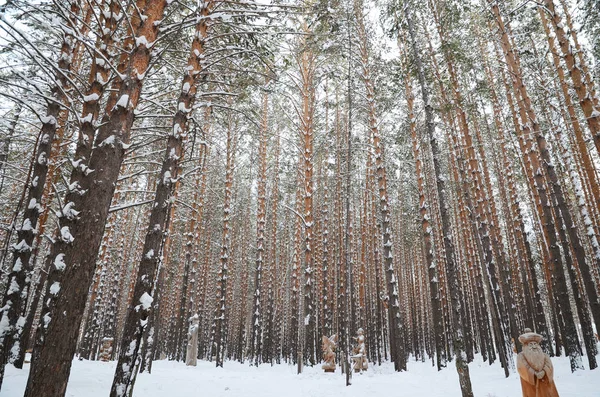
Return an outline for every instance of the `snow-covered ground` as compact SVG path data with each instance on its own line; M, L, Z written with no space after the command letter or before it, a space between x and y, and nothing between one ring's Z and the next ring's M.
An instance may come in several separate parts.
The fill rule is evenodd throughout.
M306 368L303 374L297 376L295 365L262 365L258 368L235 362L225 362L224 368L215 368L213 363L199 361L197 367L186 367L183 363L167 361L156 361L153 365L153 374L139 374L133 396L154 397L204 396L217 397L328 397L344 396L369 397L373 396L448 397L457 397L461 395L454 363L440 373L432 367L430 362L423 363L411 361L407 372L395 373L391 364L387 363L381 366L371 366L366 373L354 375L351 387L345 387L345 379L339 370L335 373L323 373L320 367ZM108 396L116 364L74 360L66 396L83 397L104 397ZM521 397L519 376L513 372L509 378L505 378L499 364L489 365L478 359L469 365L475 397ZM568 359L563 357L553 359L557 387L561 397L600 397L600 369L570 372ZM0 395L4 397L22 397L29 366L28 363L22 371L9 365L6 369L5 379Z

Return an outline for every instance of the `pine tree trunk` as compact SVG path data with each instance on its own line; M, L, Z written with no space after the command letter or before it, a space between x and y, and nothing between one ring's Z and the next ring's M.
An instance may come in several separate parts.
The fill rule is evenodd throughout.
M6 163L7 163L10 151L10 147L11 141L15 133L18 122L21 115L22 109L22 103L17 102L14 109L14 113L13 117L8 126L6 135L0 142L0 172L2 173L0 181L0 195L3 191L6 171Z
M527 137L533 134L537 144L537 151L532 148L524 153L528 159L542 207L544 234L549 245L553 276L557 284L555 291L558 297L560 314L565 318L565 335L564 333L566 351L570 358L572 372L582 366L580 348L569 300L561 254L556 237L556 228L552 214L551 204L546 187L546 177L550 178L550 185L559 200L562 195L561 188L556 176L549 154L546 141L542 134L531 105L530 99L520 73L517 56L515 54L497 4L493 3L491 7L500 33L501 43L506 61L513 78L513 88L518 99L520 115L522 122L522 134Z
M262 307L261 303L262 297L262 276L266 250L265 247L266 211L267 145L269 96L266 90L263 94L262 115L259 143L258 159L259 163L258 185L257 190L258 195L257 222L257 233L256 264L254 282L253 309L252 314L252 332L250 352L251 360L255 360L255 365L258 366L262 357L262 344L263 322ZM268 89L268 79L264 90Z
M125 149L129 143L131 128L143 83L138 77L139 71L145 71L151 61L151 50L141 42L130 55L130 72L125 77L115 109L105 117L96 137L96 147L91 155L89 166L79 164L87 173L79 185L76 193L68 194L61 212L59 237L52 246L50 257L54 265L48 277L48 297L42 315L42 322L38 328L38 341L35 348L25 397L64 396L77 337L77 332L85 306L86 297L93 273L105 223ZM147 17L136 29L136 37L144 36L151 44L157 38L160 23L153 23L162 19L167 0L149 1L142 14Z
M454 314L453 319L453 346L456 359L456 365L463 397L473 396L468 365L465 360L464 351L463 329L460 316L461 303L459 297L456 263L454 259L454 247L451 237L451 227L446 195L445 180L441 173L440 158L440 152L435 134L433 109L430 102L429 93L425 79L425 74L417 44L414 26L409 8L405 6L404 13L408 27L414 59L416 63L419 82L422 94L426 117L426 124L432 155L442 222L442 231L443 235L449 286Z
M545 29L554 64L558 75L565 102L575 135L577 143L577 147L584 163L585 176L590 180L595 202L600 204L600 188L598 185L588 151L582 135L582 130L574 111L569 92L560 63L559 57L555 51L554 36L550 33L547 20L544 11L540 8L538 8L541 20ZM571 170L570 175L574 182L573 184L579 205L582 218L587 228L586 232L593 254L597 268L600 269L600 247L584 197L580 186ZM578 261L582 270L584 283L596 329L600 329L600 304L597 291L592 277L591 270L584 257L581 257ZM584 255L582 247L575 250L580 256ZM576 232L573 227L569 227L570 235ZM568 219L564 219L567 225L572 225ZM594 353L590 355L594 358Z
M223 211L223 230L220 260L220 268L217 277L216 305L213 322L214 334L213 341L215 362L217 367L223 367L223 363L225 355L225 346L227 335L227 320L226 316L227 306L227 281L230 262L231 246L231 225L230 227L231 213L232 195L234 163L235 159L235 149L237 140L235 136L238 133L234 129L233 121L230 114L227 129L227 149L226 160L225 193Z
M279 136L275 137L273 180L273 184L271 192L271 225L269 255L269 265L267 291L266 326L264 333L263 356L261 361L273 363L275 356L279 357L277 346L277 322L275 316L277 291L279 268L278 254L277 250L279 190L279 170L280 140Z
M409 127L411 135L413 154L415 161L415 174L419 196L419 212L421 216L421 225L423 236L425 264L428 270L429 289L432 308L432 316L436 358L436 364L438 371L446 367L446 360L443 337L444 331L439 285L438 265L435 259L432 237L432 229L430 221L430 205L427 204L426 197L426 190L425 181L423 173L423 164L421 152L422 144L417 132L415 115L413 110L414 98L413 90L409 72L408 57L406 53L405 44L399 38L398 42L405 69L405 90L407 101Z
M586 67L584 58L575 59L575 52L581 49L573 49L564 30L563 24L560 15L556 12L553 0L544 0L544 4L545 8L550 15L550 20L555 34L562 52L564 60L568 70L578 97L580 106L584 114L598 152L600 155L600 101L595 90L593 79L588 79L585 72ZM576 35L575 30L571 29L571 34Z
M389 306L389 313L391 332L390 336L392 345L392 359L396 371L406 371L406 356L402 333L404 332L401 318L398 283L394 268L393 247L389 202L389 193L387 183L387 172L383 156L384 149L379 130L375 104L375 92L370 70L367 37L363 17L362 2L356 1L354 6L358 29L360 59L362 68L362 78L365 85L368 116L368 123L371 134L374 150L375 164L377 179L377 186L379 194L379 205L383 236L383 256L388 288Z
M56 75L56 83L51 90L52 99L48 104L46 111L46 116L42 117L42 126L35 153L36 157L26 200L26 207L23 213L23 222L17 229L17 243L11 247L12 253L12 263L8 277L7 289L3 297L0 321L3 325L0 330L0 388L3 380L5 363L17 361L23 348L25 315L27 304L27 297L31 284L29 275L33 272L34 264L32 260L32 248L39 226L38 221L42 208L42 199L48 173L52 146L57 130L62 127L59 123L62 119L61 115L68 107L71 83L68 77L72 67L73 55L77 41L76 34L78 28L77 20L81 11L81 6L79 0L71 0L69 11L65 11L68 16L63 29L63 36Z

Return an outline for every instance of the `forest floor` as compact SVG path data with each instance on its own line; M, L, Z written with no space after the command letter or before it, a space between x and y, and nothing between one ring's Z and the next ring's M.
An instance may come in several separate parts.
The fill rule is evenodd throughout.
M318 366L305 368L301 375L296 375L296 367L291 365L262 365L258 368L236 362L225 362L224 368L215 368L213 363L198 360L198 367L186 367L183 363L163 360L154 362L152 375L145 373L138 375L133 396L156 397L202 396L219 397L325 397L347 396L351 397L386 396L435 397L457 397L461 395L454 364L450 363L447 369L438 372L431 366L431 362L408 362L408 372L394 373L392 364L386 363L381 366L371 365L366 373L354 374L351 386L347 387L339 369L334 373L325 374ZM67 392L68 397L105 397L109 394L116 362L80 361L74 360ZM479 357L469 365L475 397L521 397L519 375L514 372L506 379L498 362L490 366ZM600 397L600 369L571 372L567 357L553 358L556 385L561 397ZM26 364L23 371L7 365L4 383L0 395L4 397L22 397L30 364Z

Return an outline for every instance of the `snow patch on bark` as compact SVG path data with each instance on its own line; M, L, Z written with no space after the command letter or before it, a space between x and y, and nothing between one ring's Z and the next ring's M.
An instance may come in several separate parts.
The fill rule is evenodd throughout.
M64 256L66 256L62 253L61 253L56 256L54 263L55 268L60 271L64 271L66 267L66 263L64 261Z
M67 243L72 243L74 240L74 238L70 232L70 230L68 226L63 226L60 231L61 237L62 240Z
M139 300L144 310L148 310L150 308L153 301L153 299L147 292L143 292L145 293L140 297L140 300Z
M116 104L115 107L121 107L126 108L129 102L129 95L122 95Z
M60 283L56 281L50 286L49 292L53 295L57 295L60 290Z

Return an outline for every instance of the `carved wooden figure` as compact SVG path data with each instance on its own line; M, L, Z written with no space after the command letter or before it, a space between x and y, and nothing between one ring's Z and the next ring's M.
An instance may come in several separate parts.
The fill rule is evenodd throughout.
M357 336L353 338L355 339L357 343L353 350L352 358L354 362L354 372L359 372L368 370L368 362L366 354L365 340L364 331L361 327L357 331Z
M523 344L523 350L517 357L517 369L521 378L521 382L523 397L559 397L553 378L553 366L549 356L543 352L539 344L542 340L542 336L533 332L529 329L525 329L525 333L519 337L519 341Z
M197 366L198 342L198 338L199 318L196 313L194 316L190 318L190 326L188 332L188 341L186 355L186 366Z
M106 337L102 339L102 343L100 349L99 357L101 361L106 362L110 361L112 355L113 347L113 338L110 338Z
M330 337L322 336L322 340L323 358L325 362L322 366L325 372L335 372L336 367L335 358L335 349L337 345L337 335L335 334Z

